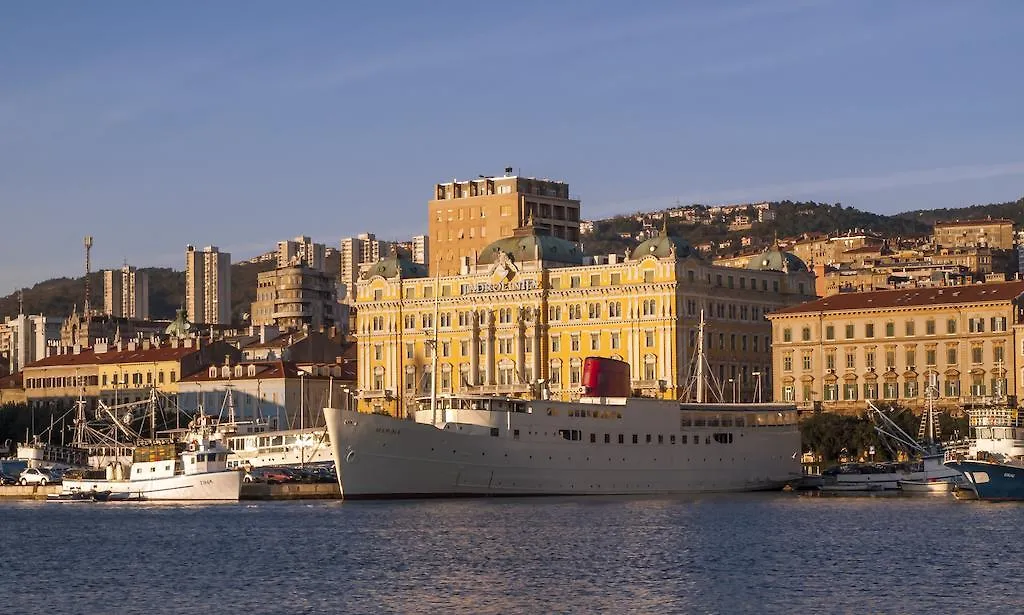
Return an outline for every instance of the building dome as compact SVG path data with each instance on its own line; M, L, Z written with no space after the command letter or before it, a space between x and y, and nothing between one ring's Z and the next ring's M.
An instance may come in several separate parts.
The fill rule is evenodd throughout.
M685 239L675 236L668 235L667 230L663 228L659 234L646 240L641 243L632 251L632 259L638 259L648 255L652 255L659 259L671 256L673 253L680 258L692 255L693 251L688 243Z
M806 264L798 257L792 253L781 250L777 243L762 253L752 257L748 263L747 267L749 270L768 271L779 271L789 273L795 272L808 271Z
M415 278L428 277L428 271L426 266L416 263L405 257L394 254L378 261L368 268L360 277L363 280L369 280L376 276L380 276L387 279L399 276L403 278Z
M500 253L504 253L515 263L520 263L538 260L573 265L581 265L583 261L583 253L577 245L567 240L547 235L532 233L530 234L519 234L494 241L483 249L479 254L477 260L477 265L487 265L495 263Z

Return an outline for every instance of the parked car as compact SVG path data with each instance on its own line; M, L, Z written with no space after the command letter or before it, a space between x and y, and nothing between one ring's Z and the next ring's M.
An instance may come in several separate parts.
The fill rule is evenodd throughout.
M242 480L249 483L258 482L271 484L275 484L294 481L292 474L282 468L268 467L255 467L246 472Z
M0 473L0 485L13 485L17 483L18 479L14 476L1 472Z
M21 474L19 478L19 483L24 486L29 484L46 485L51 483L58 482L52 474L46 470L38 468L26 468Z

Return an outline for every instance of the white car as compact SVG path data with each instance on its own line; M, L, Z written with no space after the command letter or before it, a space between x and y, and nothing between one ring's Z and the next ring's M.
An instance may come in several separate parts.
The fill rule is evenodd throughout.
M28 468L20 474L19 482L22 486L31 484L46 485L54 482L54 478L48 471L38 468Z

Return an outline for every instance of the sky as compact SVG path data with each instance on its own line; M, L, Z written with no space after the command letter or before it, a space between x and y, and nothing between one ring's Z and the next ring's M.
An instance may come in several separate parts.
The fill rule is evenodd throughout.
M520 175L567 180L586 220L698 202L711 204L781 199L833 201L880 213L1006 201L1024 196L1024 121L1021 114L1024 4L1016 0L973 2L934 0L821 0L675 1L369 2L228 0L164 2L0 2L0 296L51 277L81 275L84 265L83 235L93 235L92 270L130 265L184 267L185 244L218 246L239 261L271 249L281 240L305 234L329 246L363 231L393 240L427 232L427 205L435 183L501 173L509 165Z

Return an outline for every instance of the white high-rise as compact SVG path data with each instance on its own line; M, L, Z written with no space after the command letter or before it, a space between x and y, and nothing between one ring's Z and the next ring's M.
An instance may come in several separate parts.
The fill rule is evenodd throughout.
M411 255L413 262L425 265L429 265L429 236L425 235L412 236L411 244L412 248Z
M103 270L104 296L104 313L112 316L140 320L148 320L150 316L149 311L149 283L148 274L126 264L119 270Z
M378 241L373 233L363 233L353 237L343 238L340 243L340 280L339 297L348 303L352 302L357 280L360 273L360 266L375 263L382 257L387 255L394 242Z
M282 268L302 265L321 272L328 273L332 276L337 272L326 271L326 245L313 242L310 237L300 236L292 240L278 241L277 268Z
M189 244L186 249L186 270L185 308L190 321L199 324L231 324L231 260L230 253L220 252L216 246L209 246L200 251Z

